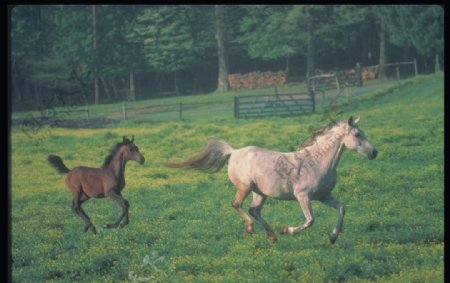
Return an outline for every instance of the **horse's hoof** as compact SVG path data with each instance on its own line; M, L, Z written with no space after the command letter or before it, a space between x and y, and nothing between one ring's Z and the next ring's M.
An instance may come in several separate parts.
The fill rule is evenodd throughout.
M250 225L246 227L245 232L248 236L249 235L253 233L254 229L253 230L253 225Z
M330 234L329 237L330 243L333 244L334 244L337 239L338 236L334 234Z
M96 231L96 230L95 226L92 224L88 225L84 227L84 232L90 231L94 234L98 233Z
M288 227L283 227L280 231L281 234L288 234L289 232L289 231Z
M126 226L127 224L128 226L128 222L124 222L120 224L119 227L122 228Z
M276 243L278 239L277 238L274 234L270 234L272 235L268 235L268 239L273 243Z
M107 229L111 228L115 228L118 226L114 224L105 224L107 225L102 226Z

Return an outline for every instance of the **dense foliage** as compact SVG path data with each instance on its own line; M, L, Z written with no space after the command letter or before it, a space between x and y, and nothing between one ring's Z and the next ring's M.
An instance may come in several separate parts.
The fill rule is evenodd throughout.
M216 7L209 5L97 5L18 5L11 9L11 61L13 110L43 104L56 93L69 96L84 95L83 102L106 102L149 98L166 93L185 94L228 89L220 86L227 74L263 71L286 71L290 80L299 80L319 69L325 70L354 67L357 61L366 66L385 62L418 59L421 73L432 71L436 55L443 57L443 10L440 6L424 5L375 6L367 5L231 5Z

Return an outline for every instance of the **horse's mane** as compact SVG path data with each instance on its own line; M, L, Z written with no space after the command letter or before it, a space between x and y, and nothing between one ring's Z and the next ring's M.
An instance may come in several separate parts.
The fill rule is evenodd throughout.
M307 137L304 141L297 145L297 150L300 150L304 148L314 144L316 142L317 138L322 136L328 132L331 129L338 125L338 122L333 121L328 124L320 127L316 129L310 137Z
M114 157L117 153L119 151L120 147L127 144L127 142L119 142L121 143L117 143L110 151L110 153L105 159L103 165L104 166L108 165L113 159Z

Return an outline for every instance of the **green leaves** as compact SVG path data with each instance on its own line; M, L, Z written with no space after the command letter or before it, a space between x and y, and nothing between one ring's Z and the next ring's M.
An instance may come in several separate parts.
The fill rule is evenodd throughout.
M201 21L201 18L196 17L196 7L183 5L185 6L153 6L142 11L137 17L137 21L135 27L131 29L128 36L132 41L141 43L143 47L145 57L147 64L157 71L166 72L172 72L184 69L191 65L204 50L198 49L197 44L199 39L194 34L199 31L194 30L195 22Z
M443 52L443 33L444 15L442 7L435 5L402 5L382 6L372 6L373 13L388 30L390 42L398 46L405 47L413 46L420 54L429 56L434 54Z

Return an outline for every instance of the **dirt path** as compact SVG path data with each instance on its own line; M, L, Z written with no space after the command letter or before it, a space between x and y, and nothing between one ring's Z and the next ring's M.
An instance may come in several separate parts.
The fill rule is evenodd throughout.
M385 82L377 84L368 85L364 85L360 87L350 87L348 90L348 96L354 96L363 94L375 91L375 90L389 88L394 86L398 84L397 82L393 81L391 82ZM337 89L331 90L326 91L325 96L325 102L331 103L332 102L337 99L341 99L346 97L346 92L345 88L341 88L341 92L339 93ZM323 98L321 93L317 93L315 98L316 100L316 104L318 103L322 103Z

